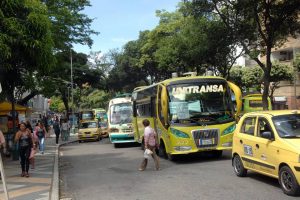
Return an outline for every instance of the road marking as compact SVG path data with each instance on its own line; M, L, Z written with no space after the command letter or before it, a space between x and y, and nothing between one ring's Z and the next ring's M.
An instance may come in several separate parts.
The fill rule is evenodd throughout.
M49 190L50 188L50 186L35 186L31 187L28 187L12 191L9 191L9 196L10 198L14 198L20 196L21 196L33 193L45 190ZM4 199L4 195L2 194L0 194L0 199Z
M52 179L50 178L37 178L31 177L29 178L12 178L8 179L8 182L17 182L32 183L41 183L50 184Z

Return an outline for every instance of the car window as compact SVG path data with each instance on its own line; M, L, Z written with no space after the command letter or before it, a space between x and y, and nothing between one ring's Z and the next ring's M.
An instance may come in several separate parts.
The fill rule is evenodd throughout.
M272 132L272 129L267 119L266 119L262 117L261 116L258 120L258 131L257 136L260 137L262 136L260 135L264 132Z
M254 117L248 117L244 119L241 130L241 133L252 135L254 135L255 126L256 118Z

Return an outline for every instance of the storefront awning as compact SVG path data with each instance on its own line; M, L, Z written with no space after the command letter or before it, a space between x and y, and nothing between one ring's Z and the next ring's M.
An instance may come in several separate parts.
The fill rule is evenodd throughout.
M12 112L12 104L10 102L4 101L5 102L0 102L0 115L7 115L11 110ZM26 110L30 110L27 107L16 104L15 105L15 110L19 112L21 111L22 113L22 111L25 112Z

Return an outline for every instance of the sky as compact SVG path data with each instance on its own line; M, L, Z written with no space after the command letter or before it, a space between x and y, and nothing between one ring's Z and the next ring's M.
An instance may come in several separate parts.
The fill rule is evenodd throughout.
M156 16L155 11L158 10L175 11L180 0L89 0L92 6L86 8L83 12L91 18L94 18L91 28L101 34L97 35L93 35L92 38L94 42L91 50L88 46L78 45L79 44L74 45L74 50L77 52L81 52L87 54L91 51L102 51L100 52L105 53L112 49L120 49L129 41L138 39L139 31L151 30L158 25L159 20Z

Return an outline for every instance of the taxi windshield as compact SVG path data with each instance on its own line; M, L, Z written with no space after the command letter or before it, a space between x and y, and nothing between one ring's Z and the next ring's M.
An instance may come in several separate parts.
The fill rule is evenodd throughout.
M280 137L285 138L300 138L300 114L287 114L289 115L284 115L276 116L272 117L273 122L278 133Z
M227 86L226 82L196 82L180 84L172 85L168 86L169 98L169 109L171 117L172 123L186 123L187 121L196 125L225 123L234 120L234 110L230 92Z
M84 122L83 124L82 122L80 128L84 129L87 128L97 128L97 123L95 122Z

